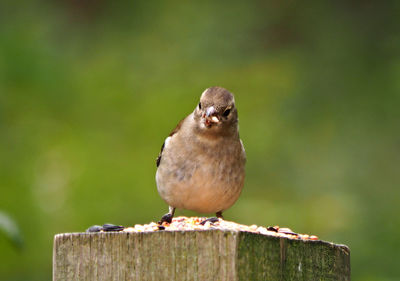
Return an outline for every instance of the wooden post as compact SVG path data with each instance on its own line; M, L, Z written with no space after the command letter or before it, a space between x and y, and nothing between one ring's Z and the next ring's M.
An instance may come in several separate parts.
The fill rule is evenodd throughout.
M125 232L75 233L59 234L55 236L53 254L53 281L70 280L195 280L201 281L214 280L276 280L350 280L350 252L347 246L334 244L322 241L298 240L237 231L207 230L209 231L168 231L133 233Z

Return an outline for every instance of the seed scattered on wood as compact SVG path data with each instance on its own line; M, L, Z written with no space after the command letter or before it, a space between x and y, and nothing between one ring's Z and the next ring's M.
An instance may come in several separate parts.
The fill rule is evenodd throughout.
M250 226L236 223L231 221L224 220L220 218L192 217L186 217L182 216L180 217L176 217L172 219L171 223L163 222L161 225L154 222L147 224L137 224L132 227L125 227L116 225L108 224L102 226L93 226L86 231L95 232L115 231L132 232L146 232L169 231L181 231L212 230L220 230L243 231L278 237L284 237L292 239L311 240L316 240L320 239L316 235L301 234L295 233L289 228L281 228L278 226L271 226L267 227L254 225Z
M252 230L256 230L258 227L259 226L252 224L254 225L252 225L248 227Z
M298 234L294 232L289 228L281 228L277 231L280 233L282 233L292 235L298 235Z
M103 227L103 231L107 231L105 232L112 231L122 231L125 227L117 225L109 224L104 224Z
M98 225L94 225L90 227L85 231L88 232L99 232L104 229L103 228L103 227Z
M202 225L205 225L206 223L207 222L214 223L220 220L216 217L212 217L210 218L209 218L199 223ZM183 221L182 219L181 221Z

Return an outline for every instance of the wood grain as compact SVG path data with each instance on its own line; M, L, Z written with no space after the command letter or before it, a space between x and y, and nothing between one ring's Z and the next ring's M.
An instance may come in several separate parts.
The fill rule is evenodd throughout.
M339 280L345 281L350 280L350 252L347 246L320 241L307 241L276 237L244 232L210 230L208 231L165 231L142 233L116 232L92 233L77 233L57 234L54 239L53 260L53 281L72 280L195 280L201 281L214 280Z

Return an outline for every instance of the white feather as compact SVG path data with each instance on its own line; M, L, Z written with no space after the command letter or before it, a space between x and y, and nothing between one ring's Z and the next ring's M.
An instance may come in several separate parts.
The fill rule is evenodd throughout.
M170 142L171 138L171 136L170 136L166 138L164 144L164 149L167 147L169 142Z

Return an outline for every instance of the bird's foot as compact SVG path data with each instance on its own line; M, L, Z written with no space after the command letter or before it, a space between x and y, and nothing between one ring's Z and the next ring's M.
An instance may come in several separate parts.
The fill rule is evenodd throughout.
M209 218L208 218L204 220L201 222L200 223L201 225L205 225L206 223L207 222L214 223L220 220L219 219L218 217L211 217Z
M163 215L161 219L158 223L160 225L164 222L170 223L172 222L173 214L169 213L168 213L164 215Z
M163 222L171 223L175 212L175 208L171 206L169 206L169 212L163 216L162 217L160 221L157 223L160 225L162 225Z
M216 217L222 219L223 220L224 219L222 213L222 211L220 211L216 213Z
M126 227L112 224L104 224L103 226L95 225L90 227L85 231L88 232L98 232L102 231L106 232L113 231L121 231Z

